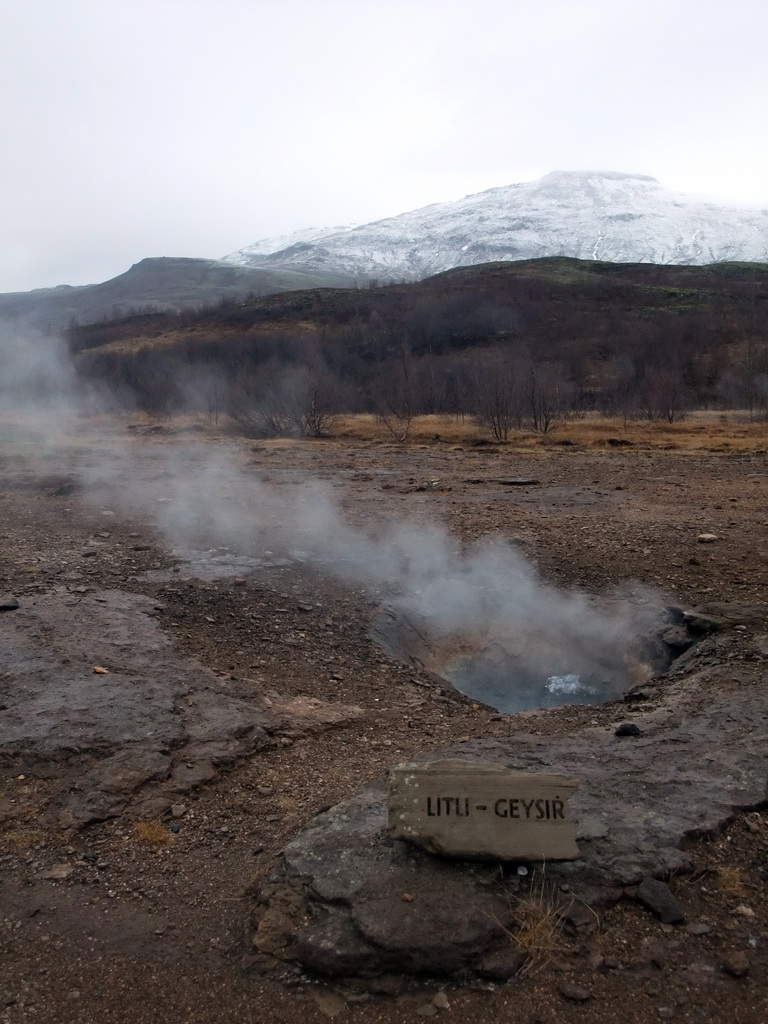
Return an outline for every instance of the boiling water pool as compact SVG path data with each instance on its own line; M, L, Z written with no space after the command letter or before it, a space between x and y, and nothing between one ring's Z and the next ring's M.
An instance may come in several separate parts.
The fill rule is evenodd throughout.
M617 694L623 687L622 681L603 679L572 672L560 673L535 672L510 663L502 664L477 655L463 657L444 667L441 674L464 694L505 713L513 713L529 709L553 707L565 704L595 704L604 702Z

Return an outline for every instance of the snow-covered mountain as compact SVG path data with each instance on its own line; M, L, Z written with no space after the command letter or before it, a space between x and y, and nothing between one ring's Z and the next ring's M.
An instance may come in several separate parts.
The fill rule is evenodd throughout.
M551 173L535 181L491 189L453 202L435 204L394 217L351 228L315 229L279 240L270 252L268 239L223 258L232 263L383 279L419 279L453 267L550 256L564 256L613 262L636 262L666 264L705 264L724 261L768 262L768 210L726 206L700 197L669 191L653 178L642 175L589 171Z

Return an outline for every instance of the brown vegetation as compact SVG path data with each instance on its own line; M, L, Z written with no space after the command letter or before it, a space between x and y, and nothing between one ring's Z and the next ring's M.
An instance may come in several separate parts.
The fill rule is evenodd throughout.
M409 436L415 417L427 415L472 415L499 442L520 429L548 435L567 419L595 412L621 420L678 423L693 409L746 410L752 420L768 415L768 304L764 289L766 266L733 263L700 268L602 264L566 259L547 259L458 269L415 284L365 289L320 289L223 304L200 313L147 315L70 329L68 340L83 380L105 382L122 403L158 415L186 410L215 419L229 411L249 433L265 436L324 433L327 415L363 412L376 414L393 438Z

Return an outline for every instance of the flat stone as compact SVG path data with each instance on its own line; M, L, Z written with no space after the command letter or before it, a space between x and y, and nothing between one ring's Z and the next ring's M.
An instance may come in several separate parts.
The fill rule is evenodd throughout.
M698 637L708 635L721 629L725 623L724 619L713 615L709 615L704 613L691 611L685 613L684 618L687 629L693 634Z
M61 880L68 878L73 873L74 868L71 864L65 863L58 863L53 865L49 868L41 872L38 877L42 879Z
M685 931L689 934L696 936L708 934L712 931L712 926L706 922L700 921L692 922L686 925Z
M323 1015L332 1018L340 1015L346 1011L347 1007L346 1002L340 994L330 991L314 990L312 994L318 1008Z
M0 674L3 678L5 710L0 723L0 767L45 771L55 762L57 785L43 819L68 828L120 815L128 805L148 818L166 813L187 792L215 777L220 767L273 743L274 735L298 736L327 729L364 714L360 709L295 697L263 708L247 684L224 683L202 665L179 654L153 614L155 603L148 598L112 590L86 594L70 605L58 595L40 595L17 615L0 615ZM109 673L96 672L83 665L83 650L89 650L98 665L109 665Z
M429 763L407 763L392 769L389 778L389 821L391 837L409 841L434 854L472 859L550 861L575 859L579 857L575 828L567 802L579 783L562 775L511 771L496 764L458 759L445 759Z
M473 968L480 977L493 982L504 983L519 972L526 962L526 956L514 948L511 944L507 944L504 948L487 954L474 964Z
M16 610L20 607L18 600L15 597L7 595L0 597L0 612L6 612Z

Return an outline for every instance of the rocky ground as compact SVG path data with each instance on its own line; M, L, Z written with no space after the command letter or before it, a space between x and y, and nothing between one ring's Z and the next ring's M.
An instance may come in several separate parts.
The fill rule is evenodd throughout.
M179 438L160 433L119 445L114 436L76 440L54 451L15 436L2 443L0 595L9 609L0 613L2 943L0 966L0 1022L214 1022L346 1018L393 1023L433 1015L471 1022L755 1021L767 1018L768 906L764 893L768 814L752 792L745 811L718 814L724 825L679 837L684 868L665 878L682 921L669 921L640 900L632 878L613 900L556 926L552 950L540 943L509 981L477 976L407 980L390 971L377 991L264 964L252 940L285 848L318 813L344 800L390 766L425 753L473 743L508 746L517 732L555 752L591 730L611 742L616 726L629 720L646 724L675 705L680 735L695 733L694 716L717 704L729 744L742 745L751 767L764 756L766 627L760 612L768 581L768 464L765 454L733 455L557 446L522 452L513 447L319 442L249 443L235 456L240 473L268 480L284 496L307 474L326 480L347 519L366 530L398 520L439 521L465 542L499 531L513 538L549 582L596 591L630 579L661 588L674 604L737 608L690 667L640 702L558 708L535 714L505 715L460 695L418 666L397 663L375 643L370 629L384 595L334 578L301 559L215 533L206 546L204 523L176 543L160 510L172 481ZM503 884L510 905L510 946L528 896L514 875ZM154 481L151 502L138 503L128 475L136 469ZM689 770L690 753L680 745L680 770Z

